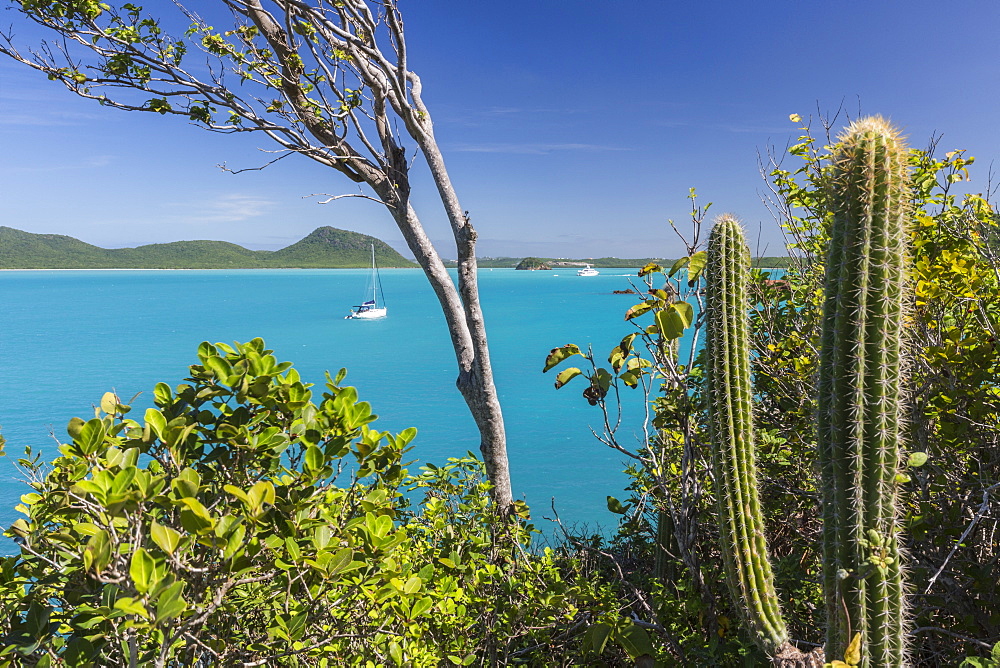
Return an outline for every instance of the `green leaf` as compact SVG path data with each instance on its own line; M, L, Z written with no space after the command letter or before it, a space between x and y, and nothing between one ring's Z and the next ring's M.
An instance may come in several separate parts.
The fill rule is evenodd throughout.
M618 514L625 514L627 511L626 507L616 498L612 496L607 496L607 506L609 510L613 513Z
M694 318L694 311L692 305L685 301L679 301L671 304L671 308L677 312L683 323L684 328L690 327Z
M417 434L418 430L413 427L409 427L396 435L396 439L397 443L404 446L413 441Z
M632 345L634 340L638 334L636 333L631 333L623 338L618 347L623 355L627 355L632 349Z
M410 618L413 619L427 612L433 605L433 600L428 595L414 602L410 612Z
M552 349L546 359L543 372L546 372L568 358L574 355L582 355L578 346L574 344L569 344Z
M105 530L101 529L92 535L85 548L83 554L84 568L87 570L93 569L95 573L101 573L111 561L111 543L109 533Z
M129 487L136 476L138 470L133 466L125 466L114 478L111 487L111 492L114 494L121 494Z
M118 404L119 406L118 397L112 392L106 392L102 397L100 404L101 410L110 415L118 412Z
M150 110L161 114L165 114L172 110L172 108L165 98L152 98L146 103L146 107Z
M334 555L327 564L326 569L330 576L333 577L346 570L353 560L353 550L350 548L343 548Z
M670 307L656 312L656 323L660 333L664 339L671 340L677 339L682 337L685 329L684 319L677 309Z
M133 555L130 566L129 573L136 590L140 593L145 593L155 587L157 578L155 576L156 566L154 558L144 549L139 547Z
M167 421L163 414L158 409L150 408L146 410L144 417L145 421L153 431L157 437L162 438L167 426Z
M631 320L648 312L653 306L647 302L642 302L644 303L637 304L630 308L626 313L624 317L625 320Z
M594 380L598 388L605 393L609 390L612 380L611 374L605 368L599 368L595 370Z
M555 384L555 389L559 389L571 380L582 373L582 370L576 367L569 367L559 373L556 378Z
M686 256L679 259L675 261L670 270L668 274L669 278L675 276L678 271L688 265L690 258Z
M144 618L149 618L149 613L142 603L130 597L124 597L115 601L114 608L118 609L130 614L134 614Z
M388 648L390 657L397 666L403 666L403 654L402 649L399 644L393 641L389 643Z
M208 533L214 526L215 522L207 510L197 499L189 498L183 498L178 501L186 507L181 510L180 517L181 523L185 530L197 534Z
M200 488L200 476L192 468L184 468L171 482L171 487L175 494L179 498L192 498L196 497Z
M155 403L162 406L169 404L172 400L172 392L170 386L165 383L161 382L155 386L153 394Z
M612 628L609 624L603 623L598 623L591 626L587 632L587 639L593 651L598 654L603 653L607 642L612 632Z
M274 485L269 481L258 481L248 490L248 495L254 507L259 508L265 503L273 506L276 498Z
M189 509L197 516L209 522L214 523L214 520L202 503L196 499L191 497L185 497L178 500L180 504L184 505Z
M244 491L239 488L229 484L225 484L223 488L224 490L238 499L249 507L253 507L253 504L250 498Z
M81 429L78 437L74 439L80 447L80 451L85 455L89 455L95 453L103 443L106 436L106 429L102 420L95 418L87 422Z
M408 594L415 594L422 588L423 582L418 575L413 575L405 582L403 589L403 593Z
M286 621L281 618L277 618L282 621L288 630L290 639L295 640L300 639L305 629L305 622L309 613L303 612L291 617Z
M317 472L323 467L324 461L323 451L314 445L311 445L307 447L305 455L305 467L307 471Z
M180 542L181 534L172 528L161 525L154 520L151 522L150 529L151 536L154 543L168 554L173 554L177 548Z
M78 417L72 417L67 424L67 434L74 440L78 438L81 431L86 422Z
M163 590L157 600L155 624L159 624L164 621L178 617L185 611L187 604L182 596L182 592L184 585L184 581L179 581Z
M911 452L907 461L907 466L915 468L923 466L928 460L928 456L926 452Z
M699 251L690 257L690 261L688 265L688 282L692 287L697 281L705 267L707 262L707 251Z
M638 276L641 277L645 276L651 273L659 272L663 272L663 267L656 263L648 263L638 272Z
M391 529L393 525L392 519L387 515L381 515L370 522L365 522L368 524L372 534L379 538L385 537Z
M630 625L619 631L615 635L618 642L631 659L635 660L643 656L655 656L655 651L651 641L647 632L642 628L634 624Z
M234 375L232 366L224 359L218 356L208 356L204 361L204 367L213 373L218 381L228 385L230 381L236 379L230 378Z

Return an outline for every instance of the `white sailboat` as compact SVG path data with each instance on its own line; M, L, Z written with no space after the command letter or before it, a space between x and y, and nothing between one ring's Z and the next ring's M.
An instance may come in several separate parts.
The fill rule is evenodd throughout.
M372 261L371 292L371 299L365 301L360 305L355 306L351 313L344 318L346 319L375 319L382 318L387 316L387 309L385 305L385 298L382 292L378 270L375 258L374 243L371 247ZM379 297L381 294L381 307L379 304Z

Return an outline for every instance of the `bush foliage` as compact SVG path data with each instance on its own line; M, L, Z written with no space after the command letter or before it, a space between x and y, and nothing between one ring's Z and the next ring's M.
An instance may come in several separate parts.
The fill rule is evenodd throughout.
M357 666L518 665L760 665L768 662L741 627L741 612L724 587L705 416L700 277L706 259L697 238L705 213L691 194L695 236L685 256L668 267L650 263L639 273L644 299L625 313L630 329L606 362L573 344L552 350L545 370L579 359L583 364L558 371L557 388L582 378L584 400L604 411L603 441L630 457L627 499L608 498L608 509L622 518L615 537L567 535L556 547L540 548L524 505L513 518L494 514L480 463L472 455L410 473L407 460L416 431L378 432L371 409L338 373L318 393L258 340L232 346L203 344L185 382L174 388L160 383L142 420L115 394L106 393L92 418L71 420L59 457L47 464L30 452L19 461L31 488L17 508L25 515L8 530L20 553L0 560L0 665L276 665ZM1000 492L1000 393L997 333L1000 310L997 210L982 195L954 193L954 184L967 182L972 159L959 150L937 158L930 149L909 154L913 173L912 278L914 296L908 319L908 468L901 478L910 615L909 651L915 666L994 666L1000 650L998 503ZM750 325L761 499L780 599L791 635L805 649L823 639L813 399L829 210L826 204L829 149L807 131L792 149L793 169L775 160L770 173L775 207L788 233L794 261L780 276L754 268ZM648 432L638 448L617 439L616 405L631 392L648 407Z
M972 158L957 150L936 158L933 148L909 153L913 179L911 240L913 297L908 316L908 469L901 477L910 624L907 642L914 666L957 666L965 656L987 657L1000 639L1000 590L997 586L1000 479L1000 430L997 331L1000 314L1000 263L996 254L1000 216L982 194L956 194L954 184L967 182ZM674 658L709 665L766 664L737 625L742 605L731 601L718 576L720 548L705 426L704 362L696 345L681 352L677 344L683 336L702 337L700 277L705 258L697 240L708 207L698 208L692 191L694 234L688 254L669 267L651 264L643 269L645 299L624 316L636 326L608 355L608 364L572 345L554 349L546 368L575 357L585 364L560 371L557 388L579 376L585 379L584 398L607 415L604 442L633 456L631 498L608 505L624 515L618 548L642 556L621 578L644 591L659 626L672 632ZM753 389L763 504L779 594L792 637L800 640L803 649L822 642L824 621L819 562L821 548L815 441L815 385L825 255L832 212L827 203L832 141L820 142L807 129L791 150L792 169L775 159L769 168L774 209L788 233L793 262L781 275L756 269L751 310ZM653 429L638 451L617 439L616 403L627 400L628 389L645 389Z
M588 575L586 564L559 551L530 551L532 528L524 516L501 521L491 513L481 463L470 456L409 474L404 460L416 431L391 434L373 429L375 417L353 388L340 385L345 373L329 379L318 400L288 362L279 363L258 339L234 346L202 344L187 381L173 389L160 383L142 421L129 418L130 407L108 392L90 420L72 419L58 458L45 467L30 451L19 463L32 481L18 508L25 515L9 529L21 552L0 562L0 600L2 604L0 660L5 665L131 666L144 665L401 665L414 666L534 663L563 666L569 643L578 643L591 624L607 617L607 629L622 627L613 589Z

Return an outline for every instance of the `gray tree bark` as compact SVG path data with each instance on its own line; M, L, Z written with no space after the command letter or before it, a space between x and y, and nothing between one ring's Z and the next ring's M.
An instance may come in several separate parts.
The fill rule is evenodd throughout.
M181 7L193 30L182 40L149 29L137 11L115 7L99 11L83 2L62 14L45 5L28 9L16 2L13 7L27 18L54 31L60 40L21 54L10 34L0 35L0 52L61 82L73 93L119 109L185 116L213 131L226 133L261 132L279 145L277 160L296 152L338 171L355 183L366 184L375 195L354 194L384 203L428 279L446 319L458 367L457 385L480 431L480 445L495 504L504 512L513 504L504 423L491 368L484 318L478 295L475 230L459 202L434 135L431 116L422 99L420 78L409 69L402 19L395 0L216 0L234 14L232 30L216 31L192 11ZM410 202L409 162L398 126L403 126L428 165L455 239L458 262L458 286L453 282ZM175 46L183 41L189 50L201 49L209 60L207 75L185 68ZM228 85L223 72L240 85Z

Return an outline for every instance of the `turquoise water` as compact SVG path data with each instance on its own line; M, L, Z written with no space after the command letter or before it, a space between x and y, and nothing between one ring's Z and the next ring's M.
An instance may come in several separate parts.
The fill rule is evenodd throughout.
M456 368L444 322L427 281L419 270L382 270L390 317L375 321L345 320L344 316L366 289L368 270L238 270L226 271L0 271L0 302L3 318L0 334L0 420L9 455L19 456L26 444L52 458L67 422L72 416L90 417L103 392L114 389L123 399L144 391L133 404L141 416L155 382L180 383L200 341L243 341L262 336L279 359L292 361L306 381L322 384L325 370L349 369L347 379L373 407L382 429L397 431L414 425L419 431L411 458L438 463L478 448L477 431L454 385ZM620 496L625 483L622 455L598 443L589 430L601 427L601 413L581 399L582 380L556 392L552 373L540 373L548 350L564 343L592 344L600 359L631 329L622 316L637 298L612 294L612 290L627 288L636 270L602 269L599 277L577 278L574 270L535 272L484 269L480 273L480 287L498 388L505 414L515 496L526 498L541 526L553 500L563 522L612 527L615 519L606 509L606 495ZM0 523L6 528L16 517L13 507L25 487L9 459L0 462ZM638 437L641 423L637 419L623 428L626 442ZM633 417L641 410L641 395L634 394Z

